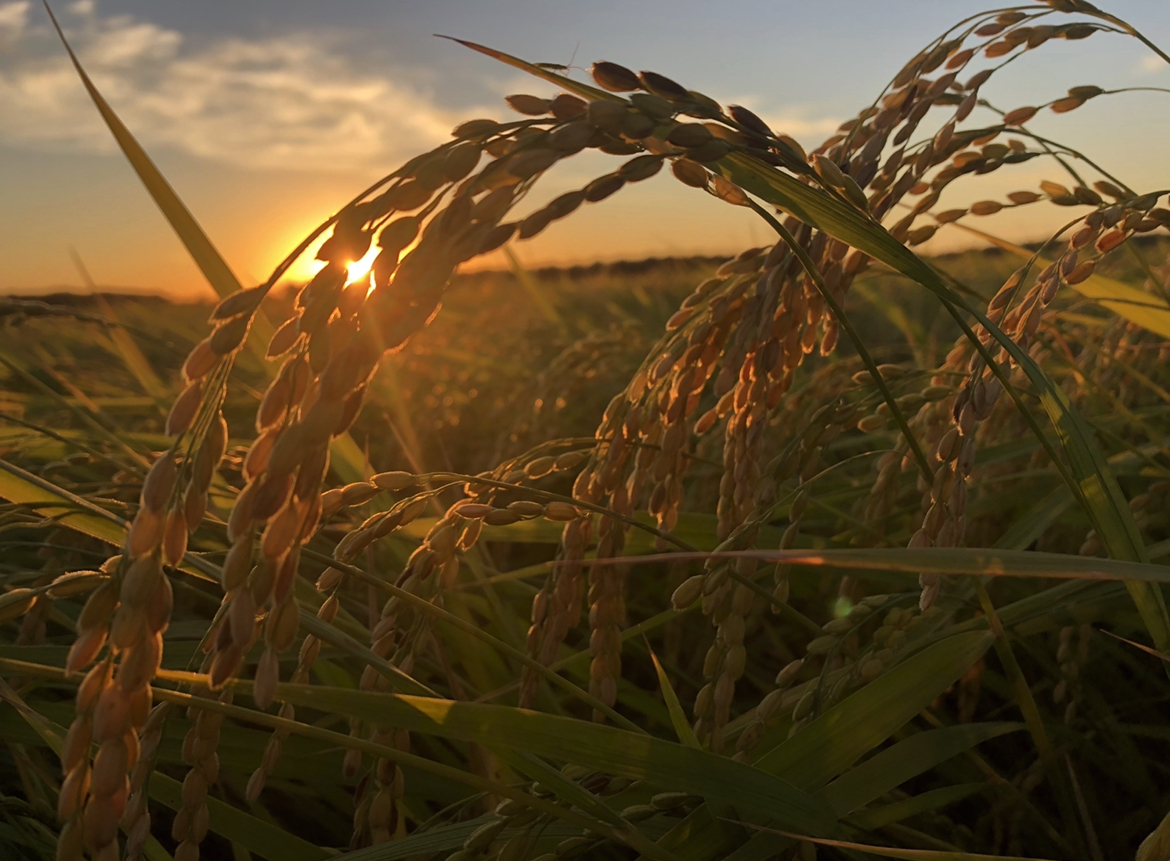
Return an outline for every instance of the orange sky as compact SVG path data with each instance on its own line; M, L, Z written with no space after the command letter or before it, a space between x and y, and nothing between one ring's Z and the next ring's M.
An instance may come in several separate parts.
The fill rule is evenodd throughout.
M824 0L815 16L804 3L728 0L740 13L757 15L760 27L735 31L742 57L732 64L711 56L710 45L733 34L707 3L651 1L628 11L621 31L608 26L616 7L601 1L594 10L554 1L505 0L492 16L463 0L394 8L363 0L338 2L327 24L318 5L208 2L217 13L198 16L187 7L134 0L79 0L59 10L67 32L94 78L244 282L259 282L303 235L359 190L407 158L442 141L455 122L474 116L509 117L502 96L515 91L551 95L551 87L428 34L450 31L537 59L614 59L661 70L726 102L743 102L810 148L875 95L903 60L955 19L984 7L968 0L940 4L918 0ZM74 249L100 286L186 296L209 290L102 127L39 9L26 0L0 1L0 291L27 293L81 286L70 251ZM753 216L680 185L666 173L581 210L514 250L526 266L653 256L728 254L769 241L766 227ZM1141 190L1170 186L1164 147L1170 122L1165 93L1133 93L1095 100L1071 115L1037 117L1035 130L1076 144ZM1109 87L1170 85L1170 71L1132 40L1105 35L1075 46L1059 44L1005 72L991 95L1006 107L1049 101L1071 85L1094 82ZM1038 160L959 186L940 206L958 206L1061 178L1051 163ZM1037 238L1068 218L1069 210L1040 205L979 221L979 226L1019 240ZM614 168L614 159L590 152L559 166L530 199L532 207ZM1130 16L1155 38L1170 41L1170 3L1118 0L1109 9ZM969 240L942 230L926 251L948 250Z

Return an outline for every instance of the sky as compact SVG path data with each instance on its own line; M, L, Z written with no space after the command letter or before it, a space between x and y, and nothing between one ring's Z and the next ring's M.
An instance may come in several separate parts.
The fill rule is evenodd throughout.
M443 140L465 118L513 116L502 99L513 92L553 95L551 86L433 34L445 34L479 42L533 61L567 64L580 79L595 59L663 73L724 103L744 104L811 149L876 96L907 59L958 19L986 8L985 0L529 0L202 0L182 3L153 0L59 0L53 7L89 74L245 283L259 281L311 229L369 183ZM0 0L0 293L30 294L83 287L75 255L102 288L197 297L210 291L125 161L82 88L40 2ZM765 226L752 215L680 185L665 173L568 218L513 250L526 266L675 255L726 254L769 241ZM1139 190L1170 188L1170 93L1134 92L1093 100L1073 114L1038 116L1033 129L1069 143ZM1170 88L1170 68L1132 38L1099 33L1076 44L1051 43L994 78L986 94L1005 108L1047 102L1074 85ZM1038 160L990 176L945 200L957 206L1061 177ZM1128 20L1161 46L1170 47L1170 1L1104 0L1097 5ZM1032 207L981 221L980 226L1017 240L1037 238L1068 217L1068 211ZM586 153L559 167L542 184L536 203L613 169L613 158ZM926 250L945 251L971 240L943 230Z

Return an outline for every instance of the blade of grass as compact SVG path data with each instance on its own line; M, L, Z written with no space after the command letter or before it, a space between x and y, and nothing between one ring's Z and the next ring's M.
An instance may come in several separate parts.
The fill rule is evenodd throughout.
M217 295L222 298L242 290L241 284L192 215L130 132L115 113L92 82L68 42L47 2L45 7L74 67L86 90L126 158Z
M849 817L847 821L850 825L865 830L876 830L892 823L899 822L912 816L938 809L990 788L988 783L965 783L923 792L904 800L859 812Z
M762 753L753 764L756 768L781 777L829 802L821 788L864 754L881 743L957 680L990 646L993 638L988 632L975 632L946 638L906 660L821 715L793 737ZM686 861L717 858L739 861L770 858L785 847L775 833L759 833L737 848L709 833L720 825L705 808L701 808L660 841Z
M1137 325L1163 337L1170 338L1170 306L1161 298L1119 281L1094 273L1083 282L1070 286L1073 290ZM987 232L956 222L951 222L948 226L955 227L971 235L976 236L1022 260L1031 260L1037 256L1035 252ZM1039 260L1046 264L1053 261L1048 258L1040 255Z
M156 686L152 689L154 700L213 712L244 722L324 742L338 748L359 750L375 758L385 758L484 792L516 800L542 813L614 839L620 839L613 829L605 823L541 798L459 768L441 764L420 756L369 741L362 738L243 707ZM81 673L67 674L60 668L0 658L0 671L22 676L78 683L84 678ZM206 677L193 673L161 670L156 677L160 680L188 684L206 684ZM667 855L655 855L663 861L670 861ZM250 690L250 683L240 682L244 689ZM278 693L277 699L285 699Z
M756 766L770 773L777 774L807 790L818 789L880 743L924 708L966 671L991 645L994 638L988 632L975 632L946 638L895 666L885 674L825 712L795 736L762 755L756 762Z
M840 815L846 815L871 802L910 779L934 768L941 763L974 747L987 740L1024 729L1024 724L1000 721L999 723L964 724L917 733L880 752L843 775L825 788L823 795Z
M46 516L54 518L60 524L115 546L120 546L125 536L126 524L122 519L81 497L75 495L0 458L0 497L28 507Z
M116 448L124 452L132 462L130 469L144 472L150 463L141 453L129 445L123 437L103 424L90 412L77 403L55 391L34 373L19 357L7 352L0 352L0 362L18 375L36 389L74 415L85 425L93 430Z
M562 688L608 717L618 725L636 732L642 731L632 722L598 699L518 649L496 638L474 623L459 617L412 593L371 575L361 569L331 557L311 551L306 548L304 552L306 558L314 558L341 570L358 580L388 593L441 621L477 639L530 668L555 685Z
M670 716L671 722L680 743L690 748L701 749L702 747L697 738L666 672L654 651L650 646L649 641L643 636L646 648L653 662L661 690Z
M834 821L825 803L800 791L786 781L752 767L709 752L596 723L509 707L315 686L282 684L277 687L276 698L296 705L389 723L412 732L522 751L557 761L566 761L706 797L722 799L739 808L779 817L785 821L811 823L821 832L832 830ZM250 690L251 683L237 680L230 685L241 690Z
M582 565L635 563L749 559L815 567L895 572L911 574L934 571L948 575L971 575L1112 581L1135 580L1150 583L1170 583L1170 566L1053 553L987 548L891 548L841 549L817 549L720 551L716 552L667 552L648 557L618 557L604 560L584 559Z
M1037 859L1020 856L994 855L936 850L903 849L814 837L799 833L789 832L742 823L738 823L752 828L796 840L810 842L820 845L863 852L874 855L908 861L1044 861Z
M495 753L525 777L546 787L564 801L578 807L591 815L616 827L621 827L626 824L619 815L582 786L566 777L559 771L531 754L521 750L502 750Z
M97 305L102 316L110 323L109 336L123 362L145 392L162 408L169 393L132 337L122 324L116 313L105 296L100 293L87 268L75 248L70 247L70 256L83 282Z
M1067 471L1052 451L1051 458L1082 505L1112 558L1138 562L1147 561L1140 534L1128 505L1090 429L1065 392L1016 343L952 288L930 267L867 216L784 173L770 169L742 155L730 155L716 166L738 185L891 266L934 293L998 377L1045 448L1050 448L1047 438L1035 424L1019 393L973 332L960 310L978 321L1027 376L1049 418L1068 461ZM1161 592L1135 581L1126 585L1152 638L1160 648L1170 648L1170 618Z

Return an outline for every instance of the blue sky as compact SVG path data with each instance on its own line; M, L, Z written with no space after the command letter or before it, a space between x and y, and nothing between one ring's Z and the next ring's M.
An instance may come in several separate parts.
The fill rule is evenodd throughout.
M502 96L515 92L549 93L549 86L431 34L443 33L487 44L529 59L585 67L598 58L661 72L724 102L744 104L811 148L876 95L904 61L947 26L986 7L970 0L772 0L572 2L532 0L399 2L275 0L176 2L88 0L54 5L90 73L244 279L258 279L309 228L364 185L415 153L441 142L455 123L473 116L507 116ZM201 290L200 278L123 162L71 70L39 3L0 1L0 291L28 292L80 283L68 250L74 247L102 285L188 294ZM694 253L729 253L768 238L753 218L660 177L577 214L516 251L529 264ZM1169 187L1170 94L1133 93L1095 101L1071 115L1039 117L1036 128L1077 146L1141 189ZM1047 45L989 86L988 95L1007 108L1048 101L1075 85L1170 87L1170 71L1132 39L1100 33L1084 43ZM1100 6L1129 20L1162 46L1170 46L1170 3L1159 0L1105 0ZM1031 162L1024 170L992 175L969 200L1034 186L1052 170ZM1032 237L1068 214L1033 210L985 224L1007 235ZM581 157L548 181L548 196L576 186L611 167L599 157Z

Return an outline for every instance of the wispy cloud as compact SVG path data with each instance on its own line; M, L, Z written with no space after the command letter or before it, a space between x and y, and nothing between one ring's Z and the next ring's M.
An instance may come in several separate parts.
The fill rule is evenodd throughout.
M841 120L833 117L810 117L805 110L797 108L776 109L769 104L773 100L751 95L732 100L728 103L740 104L756 113L762 119L777 133L787 134L809 148L819 145L821 141L836 132Z
M81 0L68 8L64 18L67 35L92 78L131 129L148 145L167 145L197 156L246 167L318 170L349 170L392 165L447 138L450 129L468 113L443 109L426 90L411 85L409 68L391 75L362 69L334 39L314 32L251 40L224 37L192 48L178 32L128 15L102 16L91 0ZM112 144L55 37L44 24L29 25L30 2L0 3L0 44L9 47L0 56L0 141L17 145L46 145L108 151Z
M6 46L11 44L21 37L27 25L28 14L30 3L26 0L19 2L0 3L0 46Z

